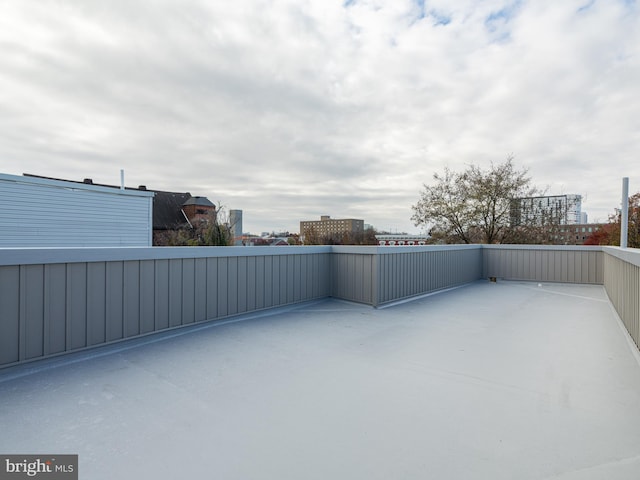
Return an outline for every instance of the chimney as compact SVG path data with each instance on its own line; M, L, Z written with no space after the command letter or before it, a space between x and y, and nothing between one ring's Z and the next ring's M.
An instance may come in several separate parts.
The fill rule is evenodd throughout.
M93 182L91 178L85 178L83 181L84 184L93 184Z
M147 190L146 185L139 185L138 189L141 190L147 191L145 190Z

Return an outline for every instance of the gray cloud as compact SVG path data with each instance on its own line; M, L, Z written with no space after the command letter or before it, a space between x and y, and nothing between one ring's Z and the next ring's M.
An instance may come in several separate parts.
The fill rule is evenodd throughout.
M103 183L119 183L119 168L125 168L129 185L145 184L151 188L190 191L245 211L245 227L255 232L278 229L297 230L299 220L326 214L360 218L381 228L415 231L409 218L422 184L444 168L500 161L513 152L519 165L530 169L534 182L554 193L580 193L587 196L583 206L592 219L604 219L619 203L620 176L630 176L632 191L640 190L640 181L634 161L640 142L640 113L637 100L640 81L640 16L635 2L444 1L246 1L230 2L179 1L118 1L101 4L73 1L25 1L0 4L0 171L79 179L89 176Z

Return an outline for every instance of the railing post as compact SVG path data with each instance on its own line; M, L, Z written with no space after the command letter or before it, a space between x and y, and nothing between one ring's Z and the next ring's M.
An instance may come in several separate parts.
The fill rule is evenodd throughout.
M622 180L622 196L621 219L620 248L627 248L628 228L628 212L629 208L628 201L628 190L629 178L625 176Z

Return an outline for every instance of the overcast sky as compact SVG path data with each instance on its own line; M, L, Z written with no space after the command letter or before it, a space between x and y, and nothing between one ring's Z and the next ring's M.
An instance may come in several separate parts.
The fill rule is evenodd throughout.
M640 191L640 7L634 0L538 0L534 1L474 0L233 0L112 0L106 3L81 0L6 0L0 2L0 173L32 174L118 185L124 168L127 186L147 185L150 189L190 192L244 213L244 231L299 230L299 221L327 215L337 218L360 218L380 229L418 233L410 218L422 186L446 166L457 171L472 163L486 167L513 154L518 168L528 168L534 184L553 194L580 193L590 221L603 220L620 204L621 177L629 176L631 193Z

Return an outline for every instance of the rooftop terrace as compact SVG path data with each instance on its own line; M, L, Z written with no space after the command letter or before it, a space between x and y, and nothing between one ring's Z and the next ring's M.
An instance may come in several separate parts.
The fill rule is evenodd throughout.
M370 293L386 297L377 307L335 298L342 260L335 261L327 273L334 295L288 302L274 308L236 313L241 295L235 296L234 313L214 322L205 321L115 342L73 349L61 356L13 362L0 371L0 453L78 453L81 478L368 479L411 478L482 479L637 479L640 466L640 365L629 315L628 298L624 285L638 289L634 259L620 267L609 264L629 254L597 250L603 258L571 267L573 281L593 275L601 284L502 280L525 273L518 249L507 250L512 263L480 258L480 276L498 276L496 284L483 279L438 285L433 295L405 295L407 284L390 297L391 287L372 288ZM390 256L370 272L359 260L343 259L347 277L355 271L376 277L392 270ZM28 357L30 340L25 338L32 314L19 313L21 337L16 358ZM23 288L39 273L39 267L21 265ZM534 276L550 275L556 271L532 260ZM569 251L575 262L577 249L534 249L534 255ZM54 340L52 320L43 315L47 334L39 339ZM363 298L366 288L344 287L352 295ZM375 249L383 255L396 250ZM417 248L410 252L434 252Z

